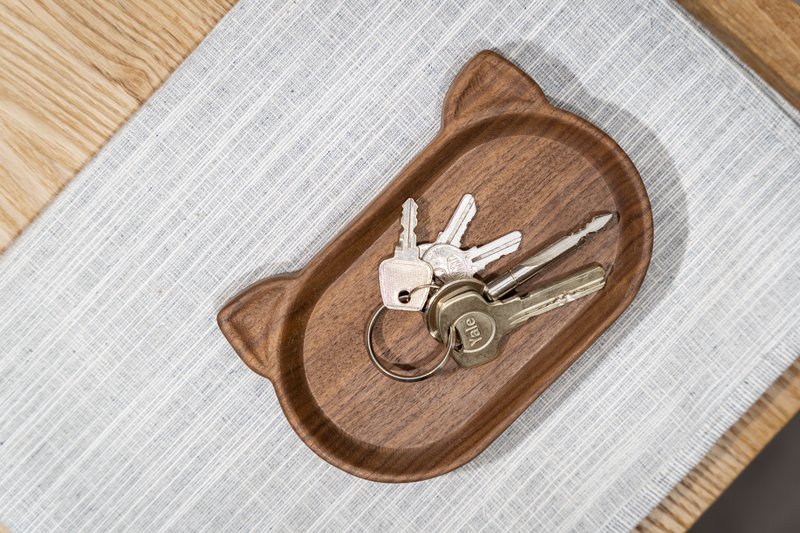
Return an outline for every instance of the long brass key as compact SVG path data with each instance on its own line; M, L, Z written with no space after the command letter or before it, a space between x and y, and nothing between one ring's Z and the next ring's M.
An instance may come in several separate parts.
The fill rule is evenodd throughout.
M471 367L484 364L497 357L503 337L515 328L531 318L598 291L604 287L606 280L605 270L600 265L594 265L559 280L545 287L535 290L524 297L516 297L501 301L491 301L484 295L485 291L466 288L436 302L436 309L429 309L428 312L435 312L438 319L436 325L440 339L447 339L450 326L453 325L463 347L452 356L460 366Z

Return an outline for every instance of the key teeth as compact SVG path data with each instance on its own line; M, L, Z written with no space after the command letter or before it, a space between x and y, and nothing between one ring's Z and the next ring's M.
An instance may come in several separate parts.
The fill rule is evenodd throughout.
M598 264L590 264L579 271L561 278L550 284L533 291L529 294L514 298L516 304L523 308L509 318L510 327L515 327L535 316L552 310L599 292L606 286L608 274L604 267ZM530 306L531 303L542 297L546 298L538 306ZM558 291L547 297L548 291ZM579 284L571 288L570 284Z
M404 203L402 207L400 243L399 248L406 250L416 247L416 237L415 230L417 223L417 214L418 206L413 198L408 198Z
M474 196L468 193L462 196L462 197L447 223L444 230L437 235L436 243L450 244L460 248L462 239L467 230L470 223L477 213L477 208Z
M618 217L617 213L603 213L592 218L584 227L584 228L575 233L586 232L586 236L597 233L609 226L609 223L616 221Z

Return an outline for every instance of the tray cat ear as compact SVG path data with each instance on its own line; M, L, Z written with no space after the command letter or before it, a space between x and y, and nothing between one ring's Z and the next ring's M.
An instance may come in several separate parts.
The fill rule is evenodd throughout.
M530 113L532 106L546 108L550 107L542 90L529 76L499 54L487 50L479 53L467 63L457 76L445 98L443 113L443 127L455 123L470 122L492 116L522 112Z
M248 288L235 297L218 313L217 320L219 326L225 336L246 365L259 374L274 382L278 369L278 349L280 332L286 326L287 306L288 299L286 293L296 278L291 275L268 278Z

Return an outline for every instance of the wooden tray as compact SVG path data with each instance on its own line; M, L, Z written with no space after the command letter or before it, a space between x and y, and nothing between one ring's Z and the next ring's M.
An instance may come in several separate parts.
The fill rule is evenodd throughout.
M625 310L639 289L652 255L652 220L649 201L639 174L621 148L602 131L576 116L550 106L540 88L528 76L494 52L481 52L468 63L453 83L445 101L441 132L368 207L301 272L265 279L239 294L220 311L217 322L246 365L272 382L286 417L302 440L328 462L355 475L376 481L403 482L434 477L465 464L488 446ZM611 270L605 290L529 321L510 335L500 356L490 364L465 370L452 363L429 381L403 384L383 376L370 362L364 344L366 322L381 300L377 275L380 261L391 254L398 238L401 203L410 196L419 202L418 242L430 242L444 226L463 193L475 195L479 210L466 235L464 246L480 244L516 228L524 233L520 251L492 264L481 276L488 279L602 211L617 211L620 221L550 268L534 282L538 285L594 261ZM384 356L400 363L422 364L438 357L443 348L425 331L422 313L390 312L377 330L376 343Z

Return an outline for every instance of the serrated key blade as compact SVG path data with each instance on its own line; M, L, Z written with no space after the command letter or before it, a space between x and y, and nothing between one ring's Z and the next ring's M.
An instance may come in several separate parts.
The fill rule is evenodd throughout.
M578 272L561 278L547 286L538 289L521 298L515 298L496 305L496 309L504 311L498 315L504 316L506 323L504 329L512 329L533 317L543 314L576 300L592 294L604 288L606 281L606 273L604 268L598 265L591 265Z
M400 248L404 251L408 251L417 248L417 241L415 231L417 223L417 211L418 207L416 203L413 199L409 198L404 203L402 209L401 223L402 229L400 240Z
M462 239L471 221L477 213L477 209L474 197L468 193L464 195L445 228L437 237L436 243L441 243L450 244L456 247L460 247Z
M473 273L477 273L484 269L491 263L506 255L515 252L520 246L522 235L520 231L513 231L498 238L484 245L470 249L467 253L472 265Z
M605 213L595 217L576 231L562 238L521 262L509 272L489 283L487 287L487 294L491 300L497 300L541 271L544 267L580 245L588 238L606 227L610 221L616 217L614 213Z
M532 257L519 264L524 265L529 264L534 265L545 264L578 246L587 238L603 229L614 216L612 213L606 213L594 217L594 218L577 231L559 240L549 247Z
M602 230L615 216L613 213L605 213L600 215L595 216L589 223L587 223L584 229L584 237Z

